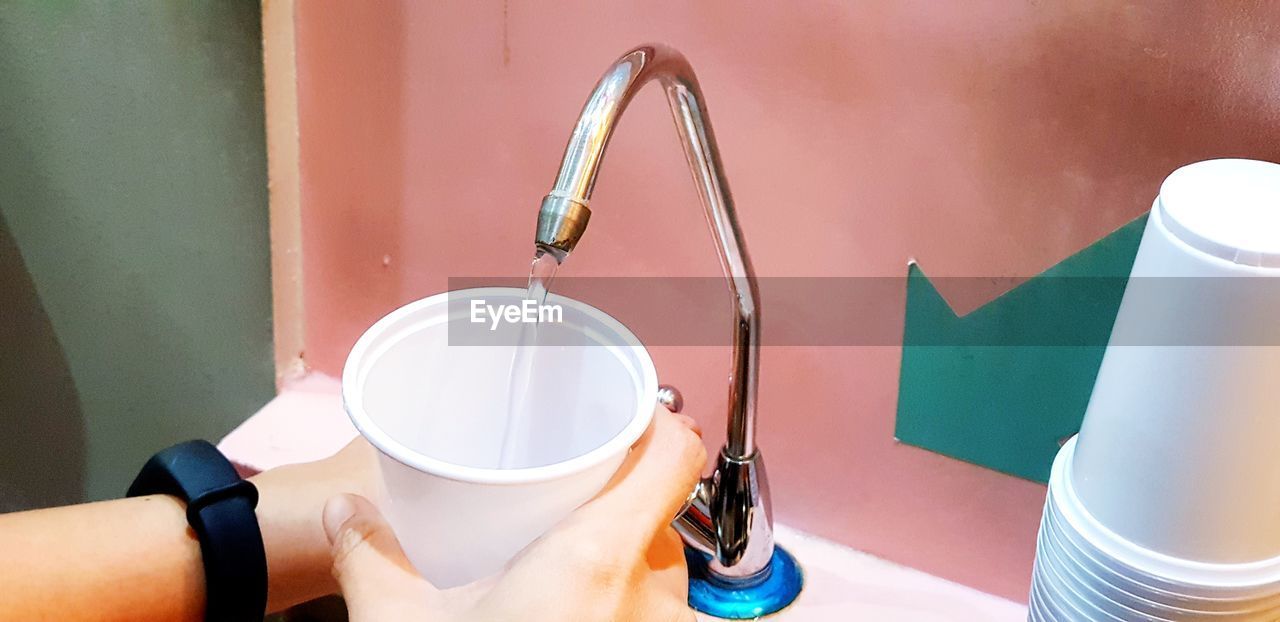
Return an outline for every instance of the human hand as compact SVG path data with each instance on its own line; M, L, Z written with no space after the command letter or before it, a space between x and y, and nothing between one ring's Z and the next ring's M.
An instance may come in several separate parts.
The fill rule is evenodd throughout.
M330 546L320 519L325 502L336 494L349 493L369 497L374 495L378 485L376 451L362 437L358 437L332 457L313 462L282 466L258 474L250 478L259 491L259 503L256 510L267 556L269 581L268 611L276 611L336 591L338 587L331 572Z
M343 494L330 499L323 510L323 526L331 544L332 570L345 596L352 622L419 619L463 622L473 620L624 620L673 622L695 620L687 604L687 576L681 540L669 524L697 483L706 453L692 419L657 408L653 422L602 492L520 553L500 575L462 587L440 591L418 575L402 551L389 525L365 498Z

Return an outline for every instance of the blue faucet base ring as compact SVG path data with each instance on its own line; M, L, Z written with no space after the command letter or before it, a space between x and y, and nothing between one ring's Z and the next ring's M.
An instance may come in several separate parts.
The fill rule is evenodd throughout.
M730 579L714 575L709 568L709 558L703 553L686 547L685 554L689 572L689 605L697 611L723 619L754 619L780 611L796 599L803 586L803 574L793 556L780 547L775 547L773 556L768 567L759 576L742 579Z

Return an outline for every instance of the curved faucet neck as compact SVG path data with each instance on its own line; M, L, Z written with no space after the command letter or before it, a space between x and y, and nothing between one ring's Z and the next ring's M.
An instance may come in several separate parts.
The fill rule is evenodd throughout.
M734 344L730 382L727 443L722 452L729 460L749 460L755 453L755 415L757 396L760 309L756 278L742 236L702 93L690 64L679 52L665 46L649 45L627 52L606 71L584 106L569 141L553 188L543 201L539 216L536 243L563 260L574 248L585 229L590 215L589 203L605 149L621 115L635 94L646 84L655 79L663 86L710 228L717 244L720 261L734 299Z

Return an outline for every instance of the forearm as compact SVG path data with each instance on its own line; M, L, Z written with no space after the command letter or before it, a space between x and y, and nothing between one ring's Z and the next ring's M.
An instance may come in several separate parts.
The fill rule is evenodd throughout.
M151 496L0 515L0 620L202 620L205 586L199 543L187 523L184 503L171 496ZM263 535L268 567L268 611L275 611L337 590L330 572L329 546L320 519L325 500L341 491L370 496L368 485L369 449L355 446L326 461L279 468L250 478L259 489L258 519Z
M202 620L204 608L204 579L198 542L186 523L184 504L168 496L152 496L0 515L0 620Z

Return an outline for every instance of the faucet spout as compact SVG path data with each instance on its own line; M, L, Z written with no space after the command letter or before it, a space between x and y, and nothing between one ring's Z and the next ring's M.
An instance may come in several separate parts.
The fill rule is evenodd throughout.
M590 215L590 199L607 144L624 110L641 87L656 79L663 87L709 224L735 305L734 349L729 398L728 441L723 451L729 459L744 460L755 454L755 418L760 314L758 286L741 232L700 87L688 61L678 51L658 44L639 47L620 57L604 74L584 106L569 141L554 186L541 204L535 243L563 261L572 251L585 231Z
M542 202L536 230L536 245L563 261L575 248L590 221L590 199L605 150L621 115L640 88L655 79L664 89L734 303L733 345L728 400L727 442L719 454L716 471L701 483L686 511L674 523L690 547L708 557L708 570L724 581L759 584L776 564L767 481L755 437L760 329L759 295L756 277L744 242L701 90L691 66L679 52L665 46L650 45L637 48L620 57L603 75L584 106L569 141L554 186ZM798 577L793 588L799 590Z

